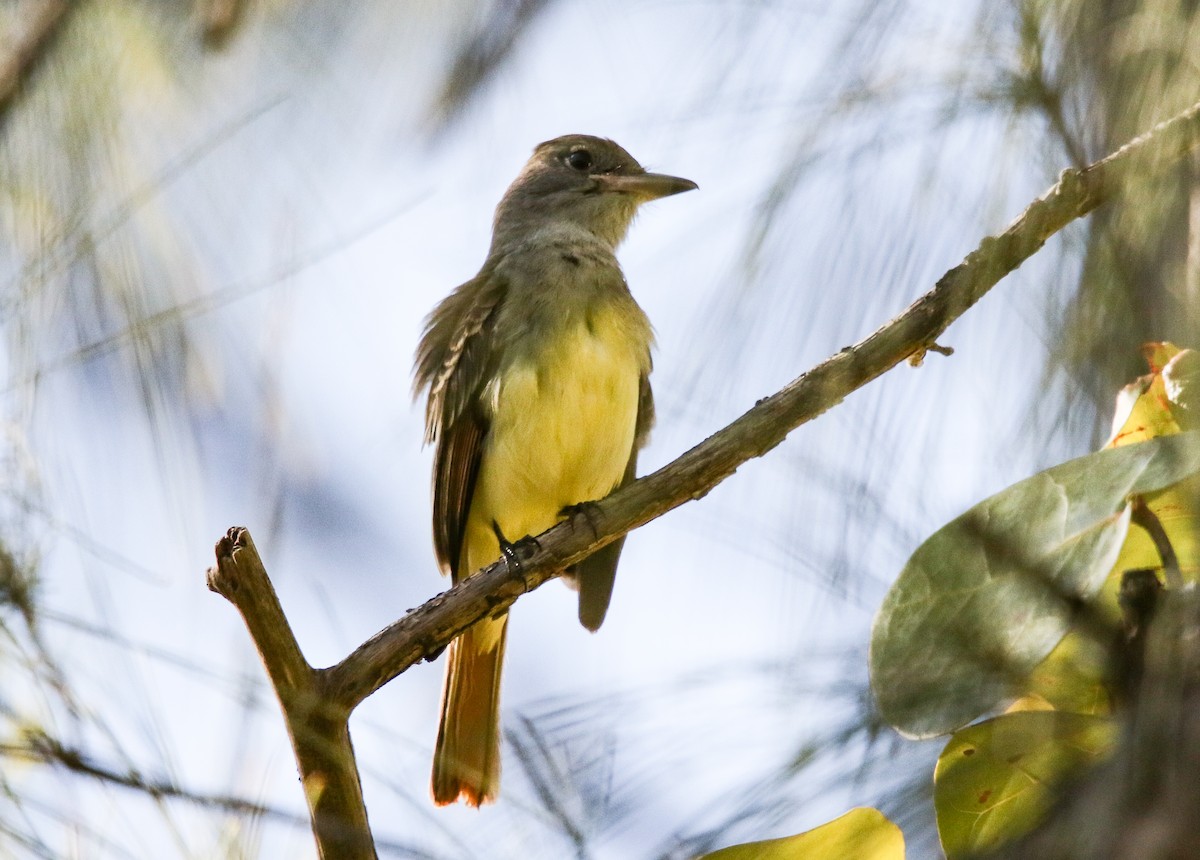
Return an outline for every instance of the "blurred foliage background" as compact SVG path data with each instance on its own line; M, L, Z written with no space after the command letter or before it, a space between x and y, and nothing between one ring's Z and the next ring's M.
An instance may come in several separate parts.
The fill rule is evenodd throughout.
M410 359L424 313L483 261L493 206L536 142L575 130L614 137L648 165L697 180L702 193L652 207L622 253L627 276L658 329L658 428L642 469L654 469L820 359L877 328L1051 183L1061 168L1089 163L1198 98L1200 17L1194 0L1091 0L752 2L510 0L340 4L318 0L5 0L0 4L0 457L0 672L0 853L14 857L301 857L313 853L283 726L237 614L202 586L213 542L233 523L251 527L310 661L323 666L440 589L428 536L428 456L408 393ZM876 727L865 686L865 631L887 585L922 537L981 497L1101 440L1116 389L1144 370L1138 345L1153 338L1194 346L1200 284L1200 191L1195 160L1066 230L947 334L956 355L891 373L716 490L630 538L609 622L594 638L577 628L566 590L547 587L516 607L505 688L506 766L502 802L481 812L432 809L426 788L441 665L417 667L362 706L351 725L383 857L686 857L730 842L801 831L860 803L877 803L905 826L911 857L935 854L927 776L938 746L902 742Z

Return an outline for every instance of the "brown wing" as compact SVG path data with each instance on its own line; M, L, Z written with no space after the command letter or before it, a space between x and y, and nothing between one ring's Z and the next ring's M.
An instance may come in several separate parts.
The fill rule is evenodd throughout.
M488 430L488 420L480 402L483 390L495 369L489 322L505 297L506 285L494 275L489 265L474 279L460 286L435 309L427 321L425 331L417 351L416 372L416 392L429 387L426 414L426 441L436 442L433 478L433 526L435 550L441 568L457 582L459 557L467 515L476 480L483 440Z
M450 574L454 583L459 581L459 562L464 531L478 471L483 437L487 429L484 422L464 417L450 427L439 442L435 456L433 495L433 526L435 550L442 572Z
M611 598L618 561L626 539L622 536L576 564L572 570L579 587L579 619L582 625L593 632L600 627L605 617ZM654 421L654 406L652 393L647 374L640 378L639 404L634 442L627 466L618 487L626 485L635 479L638 451L645 444Z

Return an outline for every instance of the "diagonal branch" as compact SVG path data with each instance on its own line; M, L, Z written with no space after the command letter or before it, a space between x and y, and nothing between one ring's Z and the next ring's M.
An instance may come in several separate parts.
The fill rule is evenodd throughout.
M206 794L190 790L167 778L153 778L145 776L133 769L120 770L100 763L78 748L67 746L57 739L41 732L30 733L21 743L0 743L0 757L23 763L34 761L63 768L71 772L92 778L100 782L140 792L153 798L177 799L205 808L237 815L272 818L283 822L302 825L305 821L301 816L237 796Z
M0 743L0 759L7 759L15 765L36 762L57 767L95 780L100 783L139 792L151 798L181 801L202 809L249 818L264 818L291 825L302 826L307 822L305 818L290 811L233 795L209 794L188 789L172 779L149 777L132 768L120 769L102 763L79 748L67 745L54 737L39 731L27 734L20 743ZM426 856L422 849L413 845L385 839L377 842L378 849L398 856L413 857Z
M246 13L244 0L195 0L195 13L200 21L204 43L209 48L220 49L228 44Z
M66 13L73 4L68 0L40 0L25 28L7 47L0 59L0 124L18 93L20 85L28 78L37 62L45 55L52 38L59 30Z
M321 857L369 859L375 857L348 728L349 713L365 698L417 662L437 655L452 639L480 619L506 610L514 601L604 545L690 500L701 498L752 457L760 457L781 443L792 430L836 405L850 394L906 359L915 364L937 347L938 336L1007 274L1039 250L1051 235L1119 193L1123 187L1162 170L1200 145L1200 107L1199 103L1085 169L1064 171L1058 183L1025 210L1000 236L988 238L908 309L853 347L848 347L806 373L662 469L631 484L521 546L527 549L517 566L501 560L432 599L371 638L340 663L327 669L312 669L303 658L247 530L234 527L217 545L217 567L209 570L209 586L235 604L245 620L277 692L293 743Z
M512 56L515 45L550 4L550 0L509 0L509 2L494 4L476 33L465 40L458 50L434 107L434 121L443 127L460 114L474 95L491 79L502 64Z
M1123 188L1176 162L1200 143L1200 107L1200 102L1088 167L1063 171L1058 182L996 237L989 237L910 307L868 337L819 364L668 465L618 491L593 506L588 517L572 517L537 537L537 546L514 571L503 559L417 608L370 639L340 663L319 673L330 697L348 710L413 664L434 655L475 621L508 608L518 597L557 575L562 569L612 541L692 499L702 498L747 460L764 455L782 442L793 429L815 418L907 358L917 364L945 329L1003 278L1040 249L1050 236L1118 193Z

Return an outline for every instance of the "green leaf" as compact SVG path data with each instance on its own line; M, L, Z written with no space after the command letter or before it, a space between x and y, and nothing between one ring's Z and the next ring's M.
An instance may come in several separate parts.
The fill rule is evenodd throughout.
M1127 496L1160 490L1200 470L1200 432L1190 432L1101 451L1049 469L994 495L939 530L917 549L890 590L873 623L870 659L872 689L883 717L906 736L927 737L952 731L1020 692L1030 671L1055 647L1069 627L1072 600L1088 599L1103 585L1119 553L1130 523Z
M1115 722L1101 717L1054 711L1009 713L954 733L940 756L935 771L935 805L939 834L944 852L950 860L984 851L1032 830L1050 808L1057 786L1084 766L1094 764L1112 749L1117 730Z
M880 812L872 808L855 808L838 818L821 826L794 836L728 847L704 856L698 860L819 860L903 860L905 853L904 839L900 829Z

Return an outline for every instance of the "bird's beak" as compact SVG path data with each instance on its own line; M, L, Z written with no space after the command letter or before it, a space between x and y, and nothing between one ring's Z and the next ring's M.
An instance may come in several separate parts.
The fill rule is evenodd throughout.
M633 195L643 201L648 201L688 191L698 189L697 184L691 180L663 174L651 173L639 174L604 174L593 177L603 191L622 193Z

